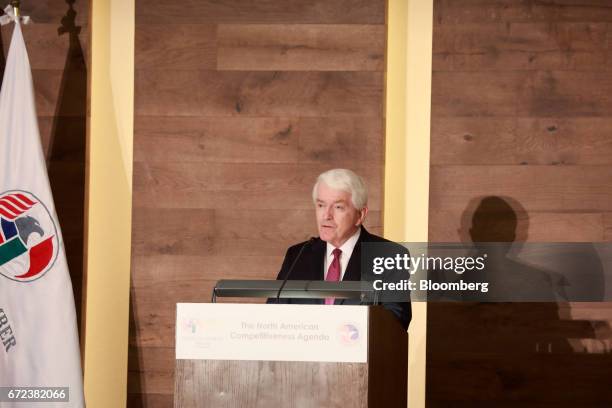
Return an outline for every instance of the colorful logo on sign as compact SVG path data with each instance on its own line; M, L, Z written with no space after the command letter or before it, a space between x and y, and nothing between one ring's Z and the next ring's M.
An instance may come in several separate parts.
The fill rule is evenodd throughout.
M35 196L28 192L15 190L0 194L0 274L14 281L27 282L35 280L43 276L53 265L57 257L59 248L56 225L46 206Z
M338 333L339 339L342 344L349 345L356 344L359 339L359 330L355 325L351 324L345 324L339 327Z
M185 319L183 322L183 326L188 332L192 334L196 334L201 324L201 323L198 319L190 318L189 319Z

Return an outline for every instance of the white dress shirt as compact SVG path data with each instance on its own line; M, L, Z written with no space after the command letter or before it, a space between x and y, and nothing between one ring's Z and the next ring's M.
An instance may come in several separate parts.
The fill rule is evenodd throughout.
M361 228L358 228L357 232L353 235L339 248L342 252L340 256L340 262L341 270L340 281L342 281L349 261L359 237L360 236ZM332 244L328 243L326 245L325 267L324 270L324 279L326 278L328 273L329 267L334 257L332 252L335 248ZM358 260L360 262L362 261Z

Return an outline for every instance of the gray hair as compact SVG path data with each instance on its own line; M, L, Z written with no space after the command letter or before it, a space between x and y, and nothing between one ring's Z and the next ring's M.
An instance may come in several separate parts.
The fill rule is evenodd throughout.
M317 199L317 190L319 183L323 182L332 189L344 191L351 194L351 200L354 207L359 210L364 209L367 205L368 195L367 188L362 178L352 171L347 169L331 169L319 175L313 189L312 196L315 203Z

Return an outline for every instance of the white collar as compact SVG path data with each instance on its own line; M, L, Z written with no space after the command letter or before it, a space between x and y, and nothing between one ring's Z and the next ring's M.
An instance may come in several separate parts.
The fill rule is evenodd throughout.
M355 233L339 248L344 256L343 259L347 259L350 258L358 240L361 232L361 227L359 227ZM333 245L328 242L326 243L327 253L327 257L331 257L332 253L335 248Z

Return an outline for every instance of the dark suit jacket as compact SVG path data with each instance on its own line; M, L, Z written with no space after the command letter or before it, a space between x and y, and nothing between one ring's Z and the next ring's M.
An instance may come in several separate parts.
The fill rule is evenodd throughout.
M306 245L289 278L291 280L324 280L324 273L326 249L326 242L316 237L310 244ZM391 242L381 237L369 233L363 226L361 232L350 259L343 277L342 281L361 281L361 244L366 242L391 244ZM406 330L411 319L411 307L409 302L383 302L383 306L396 315ZM277 278L279 280L284 280L299 252L306 242L302 242L289 248L286 253L282 266ZM280 299L280 303L303 304L324 304L324 299ZM359 304L359 302L342 299L336 299L335 304ZM403 248L394 243L393 246L401 249L402 253L407 251ZM276 299L270 299L267 303L276 303Z

